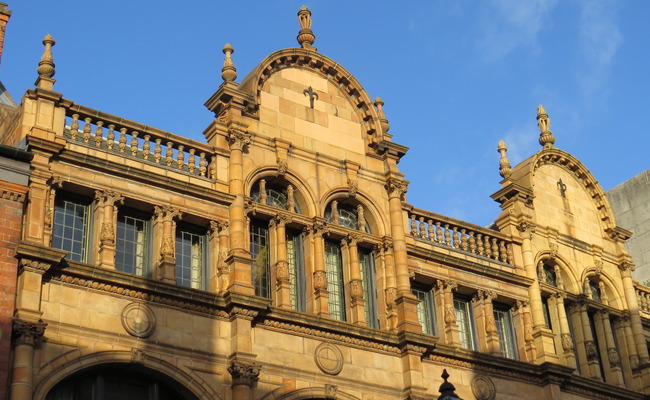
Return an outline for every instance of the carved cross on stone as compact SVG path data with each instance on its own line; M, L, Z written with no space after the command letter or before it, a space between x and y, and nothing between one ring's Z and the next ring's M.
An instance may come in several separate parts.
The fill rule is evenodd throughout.
M308 95L309 96L310 104L310 108L314 109L314 101L315 99L318 100L318 95L313 89L310 85L309 88L304 90L303 93L304 95Z
M561 179L558 180L557 185L561 195L561 197L566 198L566 191L567 187L566 184L563 183Z

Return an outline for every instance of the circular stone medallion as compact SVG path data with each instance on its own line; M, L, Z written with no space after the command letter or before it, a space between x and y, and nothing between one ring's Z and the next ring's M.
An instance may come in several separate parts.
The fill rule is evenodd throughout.
M322 343L316 347L314 354L315 361L318 367L325 373L332 375L336 375L341 372L343 365L343 355L337 346L327 343Z
M149 336L154 333L156 322L155 317L152 310L145 304L132 302L123 309L121 317L123 328L131 335L140 338L144 338Z
M496 395L495 387L492 381L488 376L481 375L474 378L472 382L471 387L473 393L477 400L494 400Z

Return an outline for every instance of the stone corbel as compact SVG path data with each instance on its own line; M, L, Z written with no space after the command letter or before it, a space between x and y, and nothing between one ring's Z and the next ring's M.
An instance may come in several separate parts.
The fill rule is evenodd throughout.
M358 190L358 172L361 165L355 162L349 160L345 160L345 165L347 181L348 189L348 197L356 197Z
M287 173L288 169L288 154L291 147L291 142L289 141L278 138L273 138L274 143L276 156L276 160L278 168L277 173L278 176L283 176Z

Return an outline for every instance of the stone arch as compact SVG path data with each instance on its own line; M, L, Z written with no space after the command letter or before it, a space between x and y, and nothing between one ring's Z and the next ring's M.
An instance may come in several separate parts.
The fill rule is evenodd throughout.
M320 203L317 216L323 217L329 204L334 200L339 200L337 201L352 199L351 201L361 204L365 207L366 213L365 217L370 226L372 234L379 235L386 235L387 233L386 227L387 225L382 216L385 214L380 211L372 199L359 190L353 198L348 197L349 188L345 187L331 189L331 190L324 194Z
M292 185L295 190L295 196L303 215L311 217L317 215L317 209L315 203L315 196L308 186L304 184L305 180L299 177L292 172L288 171L282 175L278 175L278 170L277 166L264 166L251 171L245 179L245 193L250 194L255 184L261 179L278 179Z
M106 365L124 364L129 365L136 364L133 360L137 352L119 351L108 351L82 355L79 349L65 354L51 361L38 371L36 378L33 399L38 400L43 400L52 388L67 377L91 368ZM175 366L163 360L145 354L143 357L139 357L137 363L144 369L156 372L175 382L186 389L201 400L221 399L219 395L199 376L193 373L189 374Z
M296 390L285 386L277 389L264 396L261 400L304 400L311 399L318 400L322 399L351 400L360 400L359 398L344 392L338 390L336 386L332 385L326 385L322 387L305 388Z
M549 250L545 250L538 253L535 263L536 267L541 260L543 262L548 261L555 265L559 266L562 273L562 279L566 291L570 293L580 294L582 291L582 282L574 270L566 260L562 256L555 254Z
M593 277L596 277L597 282L601 282L604 284L605 294L607 297L607 304L612 307L618 309L625 309L625 303L623 294L616 284L616 280L611 278L607 273L595 267L588 267L583 272L581 279L583 283L585 279L589 279Z
M305 69L316 74L338 86L353 105L360 121L362 121L363 130L368 136L373 138L371 142L378 143L383 139L383 132L377 110L366 91L353 75L338 63L320 53L300 48L290 48L276 51L263 60L239 85L239 90L249 93L253 96L253 102L259 106L262 87L268 78L278 71L289 68Z

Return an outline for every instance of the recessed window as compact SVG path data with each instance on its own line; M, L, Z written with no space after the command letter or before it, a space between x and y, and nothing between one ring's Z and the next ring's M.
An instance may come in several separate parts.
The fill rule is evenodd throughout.
M294 191L294 187L285 182L279 181L268 182L264 179L260 179L254 187L251 193L252 200L272 207L286 210L297 213L300 213L300 208L298 204L295 200Z
M63 250L68 252L67 258L74 261L87 262L87 256L89 232L89 207L90 201L84 199L71 197L58 196L55 202L54 219L52 237L52 247L58 249Z
M270 277L269 254L269 234L268 223L256 220L252 220L250 226L250 251L253 262L252 265L252 283L255 288L255 295L266 298L270 298Z
M143 276L149 275L150 233L150 225L151 218L134 210L122 209L118 211L117 225L116 248L116 258L115 263L117 271Z
M377 311L376 287L374 263L374 259L372 251L368 249L360 247L358 250L360 271L363 289L363 295L365 302L365 314L367 325L372 328L379 329L379 321Z
M330 223L354 230L359 230L370 233L370 228L365 217L363 206L357 204L356 206L352 204L340 203L334 199L327 207L325 213L325 217Z
M341 321L345 321L345 303L343 279L343 269L341 249L339 243L329 240L325 240L326 266L327 289L329 293L328 298L328 309L332 318Z
M176 246L175 250L176 264L176 284L196 289L205 289L206 242L206 234L195 227L179 225L176 230Z
M291 229L287 229L286 233L287 237L287 260L288 264L290 285L290 295L292 308L302 312L306 311L305 284L304 257L303 236L299 231Z
M470 300L463 297L458 297L454 296L454 307L456 320L459 331L459 336L461 347L471 350L476 350L475 337L475 330L472 310Z
M494 304L494 315L497 332L500 340L500 346L503 356L512 359L518 359L516 340L512 315L511 310L508 306L500 304Z
M435 310L434 306L433 293L431 289L423 286L413 286L411 290L419 301L417 308L418 319L424 333L432 335L436 335L435 316Z

